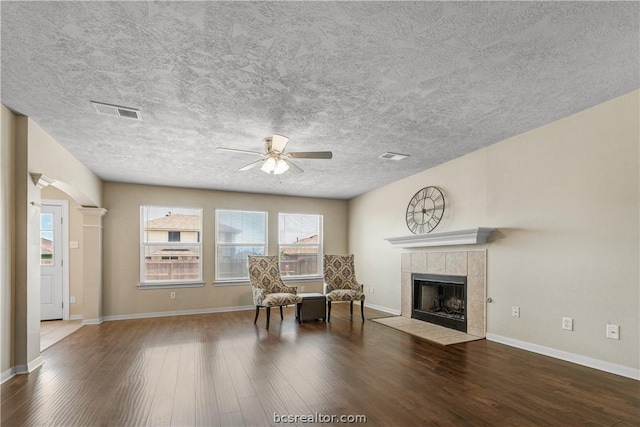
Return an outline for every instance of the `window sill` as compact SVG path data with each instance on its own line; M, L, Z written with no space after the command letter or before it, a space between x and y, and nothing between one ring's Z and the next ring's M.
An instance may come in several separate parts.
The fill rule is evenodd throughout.
M137 288L142 290L149 289L160 289L179 288L200 287L204 287L205 283L203 282L180 282L178 283L172 282L168 283L139 283Z
M289 277L285 276L281 279L285 282L315 282L322 281L324 280L323 276L315 276L293 277Z
M213 281L213 285L217 287L236 286L246 286L250 284L250 281L246 279L237 279L233 280L215 280Z
M236 286L245 286L250 285L250 281L246 279L232 279L230 280L214 280L213 285L217 287ZM314 282L321 282L324 280L323 276L317 276L295 277L289 277L285 276L281 278L285 283Z

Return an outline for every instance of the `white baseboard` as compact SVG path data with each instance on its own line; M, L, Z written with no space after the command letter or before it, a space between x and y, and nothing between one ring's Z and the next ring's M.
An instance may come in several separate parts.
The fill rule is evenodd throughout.
M11 368L5 371L1 374L0 380L0 384L5 382L10 379L14 377L16 374L15 368Z
M103 322L104 318L98 318L96 319L83 319L81 323L82 326L89 325L94 325L99 324Z
M36 369L40 367L44 364L44 360L41 355L37 357L37 358L25 365L16 365L14 369L15 369L15 374L20 375L27 374L32 372Z
M226 312L251 310L255 310L255 305L251 305L247 306L240 306L217 308L202 309L184 310L164 312L156 312L136 314L118 315L103 316L103 321L111 321L124 320L148 318L178 316L183 315L206 314Z
M389 308L377 305L372 304L365 301L365 307L388 313L395 315L400 315L402 311L398 310Z
M69 320L81 320L83 319L83 315L81 314L77 314L75 315L71 315L69 316Z
M488 340L540 354L577 364L610 373L622 376L636 380L640 380L640 369L636 369L604 361L543 346L502 336L490 333L486 333L486 339Z

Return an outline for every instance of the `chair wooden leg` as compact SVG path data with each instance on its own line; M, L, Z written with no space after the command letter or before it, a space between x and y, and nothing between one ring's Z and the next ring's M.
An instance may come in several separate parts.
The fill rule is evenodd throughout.
M267 330L269 329L270 315L271 307L268 307L266 308L267 312L266 328Z
M280 312L281 320L283 320L283 306L280 306Z
M360 302L361 308L361 313L363 323L365 321L364 312L364 301L361 300Z
M354 316L353 315L353 301L354 300L350 301L350 317Z
M254 320L254 324L256 324L259 314L259 306L256 306L256 311Z
M327 318L327 322L330 322L331 308L331 301L327 301L328 309Z

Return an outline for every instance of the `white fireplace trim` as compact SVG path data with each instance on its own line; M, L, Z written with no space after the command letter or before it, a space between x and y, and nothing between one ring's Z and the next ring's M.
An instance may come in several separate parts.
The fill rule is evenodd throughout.
M425 234L386 238L386 240L395 247L404 248L439 246L460 245L469 245L482 244L486 243L489 236L496 229L488 227L480 227L471 229Z

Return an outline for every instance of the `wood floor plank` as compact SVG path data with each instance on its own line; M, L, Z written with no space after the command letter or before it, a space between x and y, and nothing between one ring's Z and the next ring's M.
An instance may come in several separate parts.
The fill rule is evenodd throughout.
M240 412L240 408L231 377L224 360L224 356L220 353L214 357L213 364L214 368L212 373L213 379L213 384L217 401L217 406L221 416L228 413L236 413Z
M331 324L321 321L297 324L292 307L284 309L284 319L273 318L268 332L260 322L254 326L252 311L107 322L85 327L43 352L44 365L31 374L14 377L1 385L1 424L9 426L149 426L180 425L216 426L273 424L273 415L365 415L369 426L437 425L512 426L615 426L639 425L640 415L640 382L484 340L443 347L379 324L350 317L348 304L333 304ZM374 310L364 309L367 317L385 315Z
M170 426L173 409L174 393L161 393L154 393L151 409L147 419L150 426Z
M235 342L228 339L223 347L223 357L233 384L233 387L237 398L240 399L248 397L255 396L256 392L245 369L245 365L241 356L241 351L233 343Z
M174 397L171 419L171 426L192 426L196 424L196 412L195 408L196 402L195 377L194 375L179 375L176 385L176 390Z
M257 395L250 396L239 399L239 405L240 405L243 418L247 426L264 426L272 424L273 420L273 414L267 413L263 407Z

